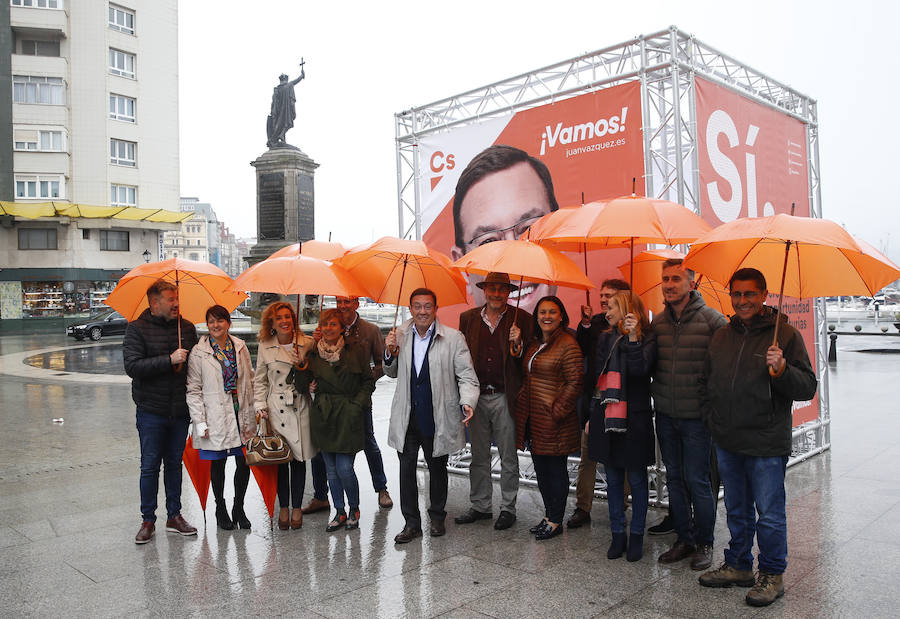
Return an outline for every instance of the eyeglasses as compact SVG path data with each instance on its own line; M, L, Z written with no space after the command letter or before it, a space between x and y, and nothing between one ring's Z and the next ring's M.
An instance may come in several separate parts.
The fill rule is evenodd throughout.
M430 303L424 304L420 304L416 303L411 306L411 309L416 312L423 311L429 312L434 309L434 305Z
M474 237L465 244L469 246L477 247L494 241L505 240L515 240L521 237L535 221L543 215L538 215L523 219L509 227L488 231Z
M743 292L739 291L732 291L728 294L733 301L740 301L742 297L748 300L748 301L752 301L758 297L761 293L757 291L747 291Z

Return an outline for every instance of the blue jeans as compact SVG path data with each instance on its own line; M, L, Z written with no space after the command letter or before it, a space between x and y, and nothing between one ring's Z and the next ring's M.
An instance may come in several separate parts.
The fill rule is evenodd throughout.
M730 543L724 554L726 563L737 570L753 570L752 550L755 536L759 547L758 563L760 571L772 574L783 574L787 564L787 536L784 479L788 456L762 457L742 455L717 447L719 471L723 482L728 527L731 535Z
M372 480L373 487L376 492L387 489L387 479L385 474L381 452L374 435L372 410L370 406L365 413L365 436L364 451ZM314 495L317 500L326 500L328 490L326 469L321 455L316 455L311 461Z
M156 522L156 513L160 466L164 463L164 481L167 515L169 519L179 516L181 509L182 460L189 423L189 418L170 418L142 411L138 406L136 414L136 426L138 431L141 451L140 478L141 513L143 521Z
M630 527L631 534L644 535L649 499L649 489L647 472L646 468L637 471L606 465L605 467L607 482L607 499L610 518L611 533L625 533L625 508L624 485L626 474L631 488L632 504L632 515Z
M344 492L346 494L350 509L356 509L359 505L359 490L358 481L354 469L355 454L328 452L321 452L324 461L332 497L333 504L336 510L344 509Z
M669 506L678 540L687 544L714 544L715 502L710 483L710 466L711 436L706 426L701 419L679 419L657 412L656 417L657 436L666 471L666 480L669 496Z

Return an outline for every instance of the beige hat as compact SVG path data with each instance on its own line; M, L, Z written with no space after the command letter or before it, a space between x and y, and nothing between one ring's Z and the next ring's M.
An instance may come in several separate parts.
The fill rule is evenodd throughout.
M476 286L482 289L489 284L502 284L507 286L512 291L518 290L518 286L511 283L507 273L490 272L483 281L476 284Z

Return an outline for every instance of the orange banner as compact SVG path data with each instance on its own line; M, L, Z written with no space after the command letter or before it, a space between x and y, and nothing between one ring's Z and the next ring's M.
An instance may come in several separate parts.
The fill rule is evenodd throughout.
M742 217L758 217L791 212L791 204L796 203L795 216L810 216L806 129L804 123L788 115L750 100L724 87L696 77L695 81L701 212L703 219L713 226ZM814 369L818 366L815 351L817 333L813 300L785 297L782 308L791 322L802 334ZM817 394L811 402L795 402L793 422L795 426L816 419L820 413ZM778 281L767 281L770 294L768 304L777 306Z

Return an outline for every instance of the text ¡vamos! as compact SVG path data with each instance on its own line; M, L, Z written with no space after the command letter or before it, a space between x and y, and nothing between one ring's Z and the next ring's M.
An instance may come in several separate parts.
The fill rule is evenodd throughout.
M592 139L606 135L624 132L626 128L625 124L628 111L628 106L621 108L621 115L613 115L607 118L601 118L595 121L563 127L563 122L558 122L554 129L548 124L541 136L541 145L540 154L545 155L548 147L553 148L558 144L569 145L585 140Z

